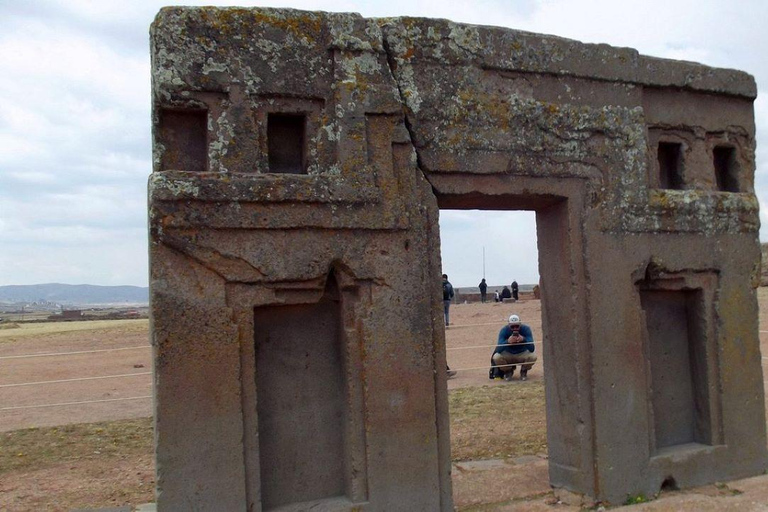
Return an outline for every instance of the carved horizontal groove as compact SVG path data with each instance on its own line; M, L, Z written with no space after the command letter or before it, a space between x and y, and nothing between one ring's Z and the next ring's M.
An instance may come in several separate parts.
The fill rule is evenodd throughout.
M373 186L361 186L344 182L341 177L326 175L272 175L257 173L229 173L225 174L211 173L206 174L196 173L171 172L167 173L155 173L150 176L150 198L154 201L182 201L193 200L203 202L267 203L284 202L363 204L378 204L381 199L381 192Z

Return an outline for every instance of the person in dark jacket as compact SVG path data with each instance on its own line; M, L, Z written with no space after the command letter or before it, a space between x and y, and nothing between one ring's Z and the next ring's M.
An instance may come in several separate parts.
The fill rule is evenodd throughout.
M537 359L532 331L528 325L522 324L519 315L514 314L509 317L509 323L500 330L497 341L497 345L492 356L492 362L504 372L504 380L512 381L517 364L521 364L520 380L527 381L527 374Z
M445 323L445 327L450 325L449 318L449 313L451 301L454 296L454 290L451 284L448 280L447 274L442 274L443 294L444 316Z
M448 327L449 325L449 313L451 301L454 296L454 292L453 288L451 284L448 280L447 274L442 274L443 294L444 316L445 322L445 326ZM451 370L447 364L447 378L452 378L457 374L457 370Z
M501 295L502 303L503 301L503 299L508 299L512 297L512 295L508 287L506 286L505 285L501 293Z
M486 301L487 286L485 278L483 278L478 286L480 291L481 297L481 302L483 303L487 302Z
M518 284L514 279L511 285L512 297L516 302L519 298L519 288Z

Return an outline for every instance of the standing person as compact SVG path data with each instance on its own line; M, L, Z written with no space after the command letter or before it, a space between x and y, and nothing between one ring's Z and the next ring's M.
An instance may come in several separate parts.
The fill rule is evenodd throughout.
M511 284L512 294L512 298L516 301L518 300L519 296L519 288L518 284L514 279Z
M528 325L522 324L519 315L514 314L509 317L508 324L501 329L498 336L497 345L492 356L492 361L495 366L500 366L506 381L512 381L517 364L521 364L520 381L527 381L527 374L537 359L534 353L535 348L532 330Z
M484 303L486 302L486 298L487 286L485 278L483 278L478 286L480 291L481 297L481 302Z
M494 299L497 303L501 301L500 295L498 290L496 290Z
M443 294L444 318L446 327L450 325L449 318L449 313L451 301L454 296L454 290L451 284L448 280L447 274L442 274Z
M449 312L451 301L454 296L454 292L453 288L451 284L448 280L447 274L442 274L443 294L444 316L445 322L445 326L448 327L449 325ZM447 378L449 379L453 377L457 374L457 370L451 370L447 364Z

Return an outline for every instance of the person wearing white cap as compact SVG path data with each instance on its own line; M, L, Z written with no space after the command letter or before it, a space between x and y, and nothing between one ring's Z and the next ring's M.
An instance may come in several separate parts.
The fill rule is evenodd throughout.
M520 380L527 381L527 374L537 359L532 331L530 327L522 323L518 315L514 314L509 317L509 323L500 330L498 337L497 345L492 357L492 361L504 374L505 381L512 381L517 364L521 364Z

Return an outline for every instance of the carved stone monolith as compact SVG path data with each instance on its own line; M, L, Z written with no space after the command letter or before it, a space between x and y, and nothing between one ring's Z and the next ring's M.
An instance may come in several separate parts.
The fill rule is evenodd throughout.
M158 510L452 510L445 353L440 291L439 208L536 211L540 259L550 483L615 504L632 494L654 495L663 485L685 487L762 473L766 467L765 417L755 289L760 282L759 204L754 193L754 79L745 73L641 56L635 51L504 29L413 18L366 19L354 14L207 7L162 9L152 27L154 169L149 182L152 335L154 359Z

